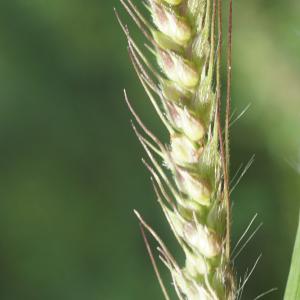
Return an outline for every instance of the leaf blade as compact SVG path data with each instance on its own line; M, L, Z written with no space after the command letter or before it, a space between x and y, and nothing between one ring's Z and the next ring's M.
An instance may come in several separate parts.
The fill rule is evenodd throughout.
M299 220L295 243L291 262L290 270L289 274L286 288L284 298L284 300L289 300L300 299L300 217L299 215Z

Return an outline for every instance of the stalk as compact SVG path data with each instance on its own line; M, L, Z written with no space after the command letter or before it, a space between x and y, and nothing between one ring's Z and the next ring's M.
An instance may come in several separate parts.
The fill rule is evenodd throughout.
M158 68L153 66L132 38L127 27L121 21L117 13L118 19L127 38L129 55L139 79L156 111L169 133L170 141L168 145L163 144L144 124L132 107L125 91L125 98L139 128L133 127L149 158L149 162L144 162L152 176L154 189L159 202L172 231L185 254L185 265L180 267L165 244L156 233L136 211L142 227L152 234L159 244L160 258L170 271L173 283L179 299L196 300L231 300L237 297L236 286L230 259L230 231L229 166L229 129L231 66L231 26L232 6L230 1L230 7L227 96L225 127L221 122L221 101L222 91L220 73L222 49L222 27L221 0L147 0L146 6L152 18L152 22L148 21L130 0L120 0L124 7L148 40L147 47L157 60ZM142 229L148 252L166 299L170 298L160 277L153 253Z

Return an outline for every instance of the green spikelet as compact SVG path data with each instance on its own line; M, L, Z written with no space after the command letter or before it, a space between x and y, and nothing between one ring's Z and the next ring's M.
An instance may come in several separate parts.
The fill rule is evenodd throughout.
M220 55L215 41L216 33L215 27L217 11L216 1L210 0L148 0L145 4L152 17L151 23L142 16L131 0L121 0L124 7L148 39L150 51L155 55L159 69L152 66L131 37L126 26L120 23L127 37L129 53L138 76L158 114L170 134L170 145L164 145L147 129L130 105L126 93L125 97L131 111L140 127L145 133L145 137L134 127L136 133L151 161L151 166L145 162L152 175L155 190L160 204L173 232L186 256L185 267L180 267L158 236L137 212L141 224L158 240L161 259L170 271L175 289L179 299L198 300L231 300L236 298L235 282L229 256L229 227L228 188L226 180L227 162L220 139L219 93L219 69L215 67ZM165 169L169 170L172 176L166 175ZM169 299L162 282L165 297Z

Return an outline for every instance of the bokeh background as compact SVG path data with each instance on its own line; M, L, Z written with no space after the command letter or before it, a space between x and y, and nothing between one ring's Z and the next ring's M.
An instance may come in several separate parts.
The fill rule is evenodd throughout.
M0 299L5 300L67 300L163 299L142 241L133 208L140 210L148 221L168 241L173 253L180 254L157 205L148 175L140 160L144 154L130 126L130 116L122 98L122 89L126 87L134 105L149 126L158 133L163 131L136 78L127 56L125 40L113 12L113 6L120 8L118 0L0 0ZM264 222L262 228L240 256L236 264L241 277L262 252L262 258L245 289L244 299L252 299L260 293L274 287L280 289L264 299L282 299L297 224L300 196L300 178L293 167L300 156L300 2L295 0L239 0L234 3L234 37L233 106L239 113L250 103L251 107L245 116L232 127L232 172L256 154L254 163L233 194L233 241L237 240L255 213L259 214L255 225ZM122 18L132 25L125 13L121 11ZM139 41L141 36L132 28ZM167 272L162 268L168 283Z

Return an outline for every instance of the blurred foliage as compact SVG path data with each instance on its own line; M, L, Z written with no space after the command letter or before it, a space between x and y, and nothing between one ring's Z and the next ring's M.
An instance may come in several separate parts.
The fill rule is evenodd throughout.
M138 208L147 219L177 251L155 199L147 173L140 162L143 152L130 127L130 116L122 98L122 89L126 87L137 110L154 131L160 132L161 128L135 76L126 53L126 42L114 16L113 6L120 7L118 0L0 0L0 260L0 296L1 300L68 299L108 299L163 299L144 247L132 209ZM234 38L233 105L239 113L249 102L251 107L247 114L232 127L232 173L242 163L246 163L252 154L256 154L255 162L233 194L233 242L237 241L256 211L264 226L239 257L236 263L240 275L250 268L259 254L264 255L246 287L244 299L250 299L272 287L280 289L264 299L282 299L296 228L300 194L300 180L288 162L297 159L300 148L300 17L300 2L292 0L241 0L234 3Z

